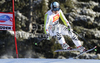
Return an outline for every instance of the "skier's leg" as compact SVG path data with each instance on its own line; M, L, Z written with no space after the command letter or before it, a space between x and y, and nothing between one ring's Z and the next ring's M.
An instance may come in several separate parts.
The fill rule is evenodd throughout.
M77 36L73 33L68 35L72 38L72 40L77 47L78 47L82 46L80 41L79 41Z
M69 32L66 26L62 25L61 24L62 28L62 32L60 32L65 34L63 35L67 35L72 38L73 43L76 45L80 52L82 52L86 49L83 47L82 47L81 43L78 39L78 37L72 32L73 31Z
M63 49L70 49L69 45L66 43L64 38L62 34L58 32L56 34L58 42L60 43Z
M73 39L72 40L77 47L81 53L85 51L86 51L85 47L82 46L80 41L78 40L77 36L73 33L72 32L72 36L69 36Z
M70 32L69 32L67 27L63 25L59 25L62 27L61 31L62 29L61 33L64 35L68 35L71 39L72 37L72 40L77 47L81 46L81 42L79 41L77 37L72 31Z

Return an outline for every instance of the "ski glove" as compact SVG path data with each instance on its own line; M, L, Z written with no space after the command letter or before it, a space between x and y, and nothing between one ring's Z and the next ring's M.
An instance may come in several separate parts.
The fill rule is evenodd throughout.
M51 38L50 34L47 34L47 40L50 40Z
M72 27L68 26L68 32L71 33L71 28Z
M70 31L70 26L68 26L68 31Z

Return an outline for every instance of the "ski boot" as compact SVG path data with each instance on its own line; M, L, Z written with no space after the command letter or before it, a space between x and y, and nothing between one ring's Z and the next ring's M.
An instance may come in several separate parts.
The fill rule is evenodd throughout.
M85 47L81 46L79 46L78 49L80 53L82 53L86 51Z
M63 51L64 50L72 50L72 48L66 43L62 44Z

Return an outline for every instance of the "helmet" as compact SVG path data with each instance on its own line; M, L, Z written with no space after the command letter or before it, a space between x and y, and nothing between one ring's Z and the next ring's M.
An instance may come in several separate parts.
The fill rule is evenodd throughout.
M51 10L54 11L59 11L60 10L60 6L58 2L52 2L50 8L51 6Z

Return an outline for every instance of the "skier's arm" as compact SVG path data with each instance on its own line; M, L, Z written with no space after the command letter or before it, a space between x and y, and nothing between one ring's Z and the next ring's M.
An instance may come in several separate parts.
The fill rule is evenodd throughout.
M50 18L47 13L46 15L45 13L44 22L44 30L45 34L49 34L49 30L48 30L50 22Z
M69 26L70 26L69 22L68 21L65 17L62 11L60 9L60 17L64 24L65 25L68 27Z
M71 27L68 21L65 17L62 11L60 9L60 17L64 24L68 27L68 31L71 32Z

